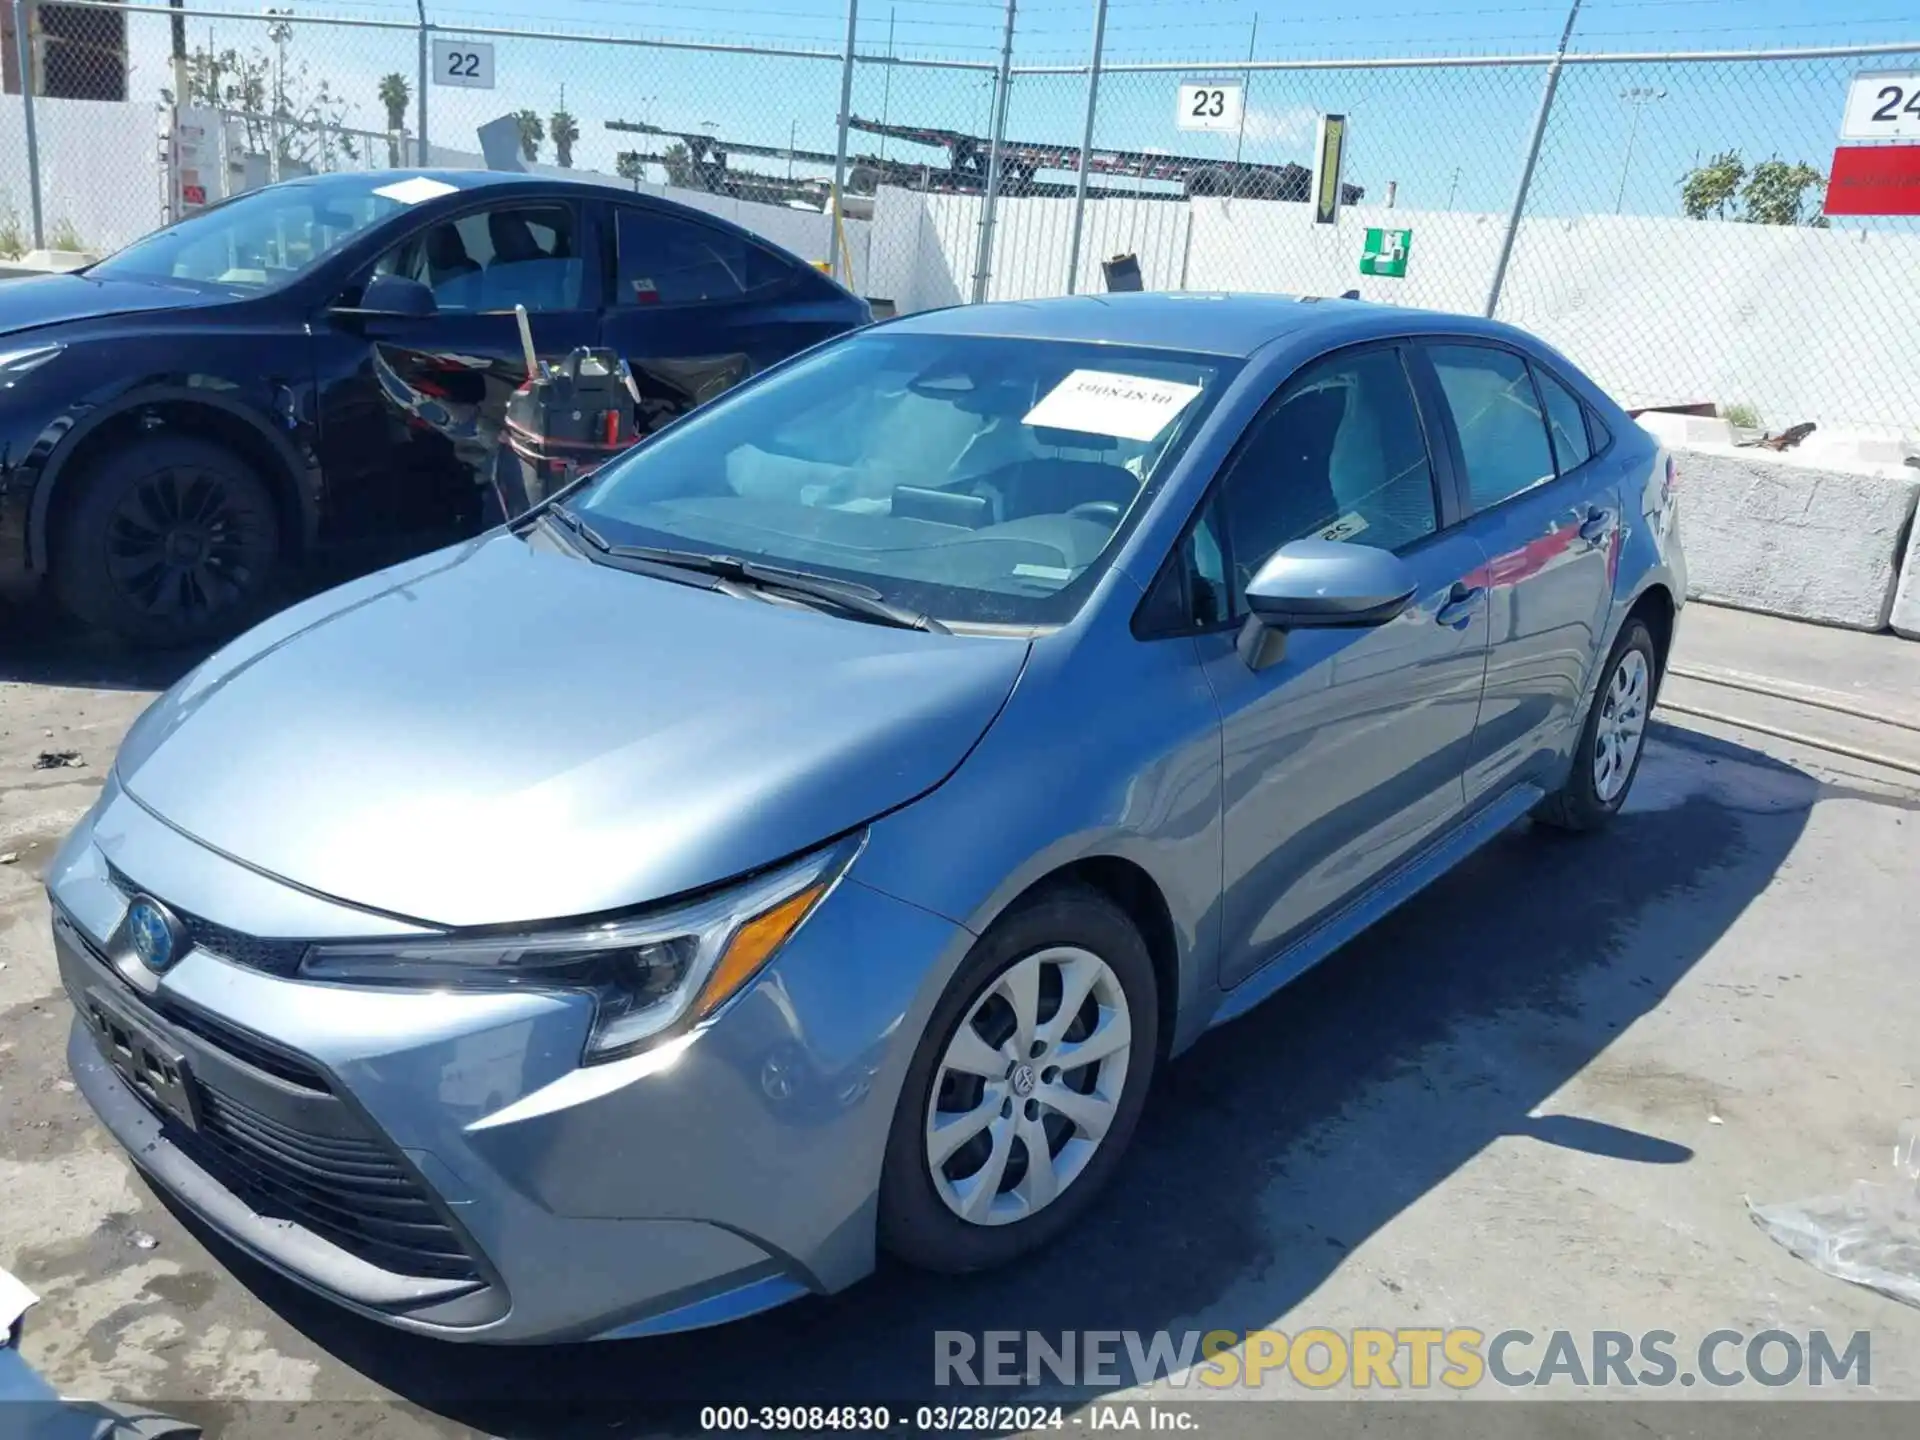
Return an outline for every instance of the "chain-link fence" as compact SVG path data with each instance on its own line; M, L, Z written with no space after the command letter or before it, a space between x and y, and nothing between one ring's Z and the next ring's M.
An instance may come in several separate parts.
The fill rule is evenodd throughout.
M1713 404L1743 423L1780 428L1797 421L1920 429L1920 380L1906 354L1920 323L1920 218L1823 216L1826 180L1848 87L1862 71L1920 72L1920 44L1753 53L1023 65L1010 11L984 4L974 18L974 59L897 54L850 5L845 40L766 46L508 29L435 8L348 19L270 9L264 14L97 0L0 0L8 92L0 104L0 257L34 247L101 252L240 190L319 170L410 165L518 167L647 190L735 219L898 311L1115 286L1335 294L1512 319L1556 343L1630 404ZM1319 164L1329 127L1343 141L1338 167Z

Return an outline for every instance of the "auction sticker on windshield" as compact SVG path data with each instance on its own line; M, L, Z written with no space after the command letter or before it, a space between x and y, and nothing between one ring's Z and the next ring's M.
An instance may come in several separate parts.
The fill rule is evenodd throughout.
M1143 442L1154 440L1176 416L1201 393L1202 386L1081 368L1070 373L1022 419L1025 425L1062 429Z
M411 206L454 192L457 187L443 181L424 176L417 176L376 188L373 193Z

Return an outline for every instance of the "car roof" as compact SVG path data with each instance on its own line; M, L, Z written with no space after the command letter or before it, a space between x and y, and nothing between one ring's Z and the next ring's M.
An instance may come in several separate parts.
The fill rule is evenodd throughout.
M1072 340L1166 349L1244 359L1274 341L1299 337L1327 348L1400 334L1478 335L1510 341L1529 339L1508 326L1476 317L1382 305L1347 299L1260 293L1184 292L1124 292L993 303L919 312L889 323L887 328L919 333Z

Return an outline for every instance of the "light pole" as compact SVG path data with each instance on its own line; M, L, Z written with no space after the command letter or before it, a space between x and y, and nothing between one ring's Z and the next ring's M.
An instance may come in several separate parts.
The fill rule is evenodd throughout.
M1636 136L1642 112L1647 104L1665 98L1667 92L1664 87L1650 86L1634 86L1620 91L1620 99L1631 107L1631 117L1616 200L1616 214L1621 214Z

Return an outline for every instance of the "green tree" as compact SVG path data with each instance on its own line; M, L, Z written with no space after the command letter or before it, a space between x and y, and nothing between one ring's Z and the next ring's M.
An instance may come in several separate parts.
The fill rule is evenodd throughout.
M229 122L239 125L246 148L257 155L277 152L283 166L328 171L358 156L351 136L345 132L346 107L325 78L313 81L305 61L287 67L279 85L273 83L274 60L266 51L200 48L187 56L187 104L225 111ZM176 103L170 88L161 88L165 103Z
M538 162L540 147L546 137L545 125L537 113L530 109L523 109L514 114L518 125L521 148L525 161Z
M1809 193L1824 184L1825 176L1810 164L1785 162L1777 156L1749 168L1737 151L1724 151L1687 173L1681 180L1682 209L1691 218L1732 220L1748 223L1825 228L1829 222L1819 212L1817 196L1809 209Z
M1737 151L1726 151L1716 155L1706 163L1688 172L1681 180L1682 207L1688 217L1698 220L1709 218L1727 219L1746 175L1746 168Z
M410 87L405 77L396 71L381 77L377 91L379 100L385 109L389 134L388 147L388 164L396 167L402 163L401 145L398 137L404 132L406 112L411 96Z
M1776 156L1753 167L1742 192L1747 220L1761 224L1795 226L1807 223L1824 227L1826 217L1818 215L1819 204L1816 199L1812 220L1805 215L1809 191L1824 184L1825 176L1818 170L1804 163L1789 164Z
M689 151L684 143L676 141L662 153L661 162L666 172L668 186L692 189L703 188L696 179L694 167Z
M564 108L564 104L550 117L548 131L555 147L557 164L563 168L572 168L572 146L581 138L576 119Z
M622 151L616 155L616 175L632 183L637 187L644 178L644 163L637 151Z
M405 126L407 108L412 97L409 83L401 73L394 72L383 76L378 85L378 99L385 109L388 131L401 131Z

